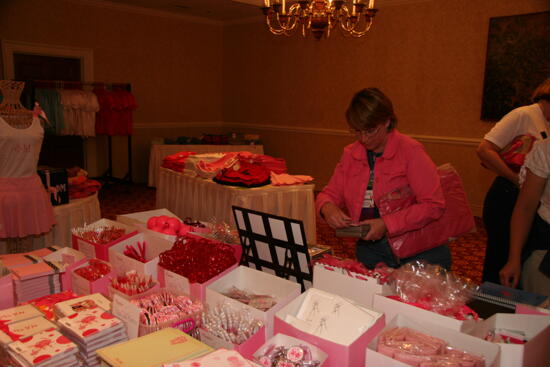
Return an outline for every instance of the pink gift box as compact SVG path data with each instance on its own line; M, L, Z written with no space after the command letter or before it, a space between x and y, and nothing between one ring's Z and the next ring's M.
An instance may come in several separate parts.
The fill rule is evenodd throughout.
M329 355L327 359L323 364L323 367L339 367L343 366L356 367L365 367L365 351L368 345L384 327L385 323L385 319L384 315L378 318L372 326L352 343L348 345L339 344L319 337L301 330L284 321L286 314L293 314L302 304L305 293L303 294L290 303L275 314L274 325L274 334L280 333L288 335L305 341L317 347Z
M242 356L248 359L253 359L253 355L265 342L265 326L258 330L253 336L241 344L235 344L227 341L217 336L201 327L200 330L200 341L215 349L220 349L222 348L239 352Z
M109 248L114 245L137 234L138 232L136 228L117 222L106 219L102 219L84 227L87 230L91 230L102 227L112 227L125 229L125 234L119 238L111 242L104 244L99 244L91 242L72 233L72 246L73 248L82 252L89 258L97 258L102 260L109 261Z
M238 245L228 244L233 248L236 260L236 263L218 275L203 283L190 283L189 280L185 277L163 268L159 264L157 273L158 281L162 288L170 289L190 295L190 296L203 302L205 301L206 287L215 281L219 279L238 267L242 252L242 246ZM218 241L207 239L209 241L213 243L221 243ZM196 236L198 238L204 239L204 237Z
M71 270L73 292L80 295L83 295L95 293L100 293L107 297L109 296L108 288L112 279L117 275L111 266L111 271L102 277L95 281L90 281L82 277L74 271L78 269L89 265L89 260L88 260Z
M77 250L70 248L66 247L58 250L50 254L45 256L43 259L54 264L55 266L56 262L61 262L65 265L61 270L60 275L62 286L62 291L72 290L72 278L71 274L73 269L86 262L88 259L85 254Z

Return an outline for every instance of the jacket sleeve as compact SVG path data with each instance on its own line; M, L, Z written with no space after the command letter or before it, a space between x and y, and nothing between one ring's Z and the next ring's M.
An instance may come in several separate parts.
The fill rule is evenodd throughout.
M344 190L345 186L345 180L349 157L347 155L345 150L335 168L332 176L328 183L318 195L315 202L317 215L321 218L320 211L323 205L330 202L343 209L345 208Z
M445 201L437 169L435 165L422 146L414 146L407 154L409 158L407 164L407 177L408 183L416 199L414 204L402 210L383 216L384 223L390 236L400 235L407 232L419 229L431 222L438 219L442 216L445 209Z

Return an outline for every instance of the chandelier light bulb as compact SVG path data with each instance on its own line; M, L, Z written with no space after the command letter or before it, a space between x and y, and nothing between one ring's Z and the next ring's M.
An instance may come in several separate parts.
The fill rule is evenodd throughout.
M346 35L354 37L363 37L371 28L375 14L378 10L374 8L374 0L368 0L368 5L362 0L299 0L292 3L287 7L286 0L264 0L264 5L261 9L265 17L268 28L273 34L290 36L297 28L301 28L304 37L311 33L315 39L320 40L323 36L329 37L332 29L338 28Z

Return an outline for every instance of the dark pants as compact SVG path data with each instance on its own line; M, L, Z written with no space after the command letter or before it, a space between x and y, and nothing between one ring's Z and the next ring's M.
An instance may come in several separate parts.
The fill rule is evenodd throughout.
M509 250L510 232L510 222L513 210L518 196L519 190L513 183L506 179L500 176L495 179L484 200L483 219L487 234L487 244L485 256L482 280L500 284L499 270L507 263Z
M446 243L442 245L407 258L400 259L396 259L391 250L388 242L386 238L373 242L361 240L358 240L356 247L356 253L357 259L369 269L373 269L378 263L383 262L389 267L396 268L406 263L417 260L424 260L429 263L438 265L450 271L452 262L450 251Z

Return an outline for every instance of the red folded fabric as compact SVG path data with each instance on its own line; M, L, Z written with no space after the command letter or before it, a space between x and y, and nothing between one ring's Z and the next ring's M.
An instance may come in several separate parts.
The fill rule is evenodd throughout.
M229 168L223 168L213 180L218 183L233 186L256 187L266 185L270 183L270 172L266 167L256 164L244 161L240 161Z
M95 180L85 178L87 179L82 182L77 184L69 184L69 199L75 199L87 197L94 194L96 192L101 188L101 183ZM79 177L84 177L83 175Z
M187 151L183 151L164 157L161 167L173 170L177 172L183 172L185 165L185 159L190 156L197 154L194 152Z

